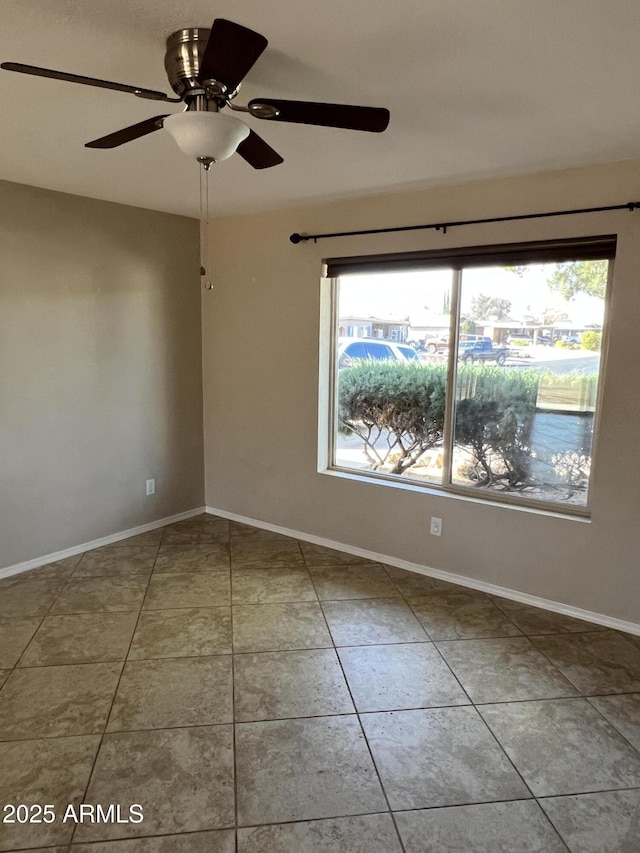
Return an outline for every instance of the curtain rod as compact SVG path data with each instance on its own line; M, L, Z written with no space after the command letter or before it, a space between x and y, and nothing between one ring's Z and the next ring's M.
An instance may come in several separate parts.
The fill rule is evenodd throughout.
M297 233L291 234L289 239L294 244L313 240L315 244L317 240L337 237L366 235L401 232L430 229L440 231L446 234L448 228L469 225L533 219L619 210L625 210L633 211L640 208L640 202L629 202L624 204L527 214L467 220L433 223L420 225L404 226L353 231L313 234L308 235Z

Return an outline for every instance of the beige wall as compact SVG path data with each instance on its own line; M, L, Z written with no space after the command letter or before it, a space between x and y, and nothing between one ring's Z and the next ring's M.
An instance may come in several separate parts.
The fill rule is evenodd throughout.
M448 231L337 239L293 246L288 239L290 232L336 231L622 203L640 198L640 162L556 172L217 220L210 233L215 249L215 290L203 295L206 499L208 506L623 619L640 623L640 246L640 213L625 212L465 227ZM619 234L610 317L611 331L599 441L592 479L592 519L589 523L317 473L317 415L321 261L325 257L609 233ZM429 516L442 516L445 530L440 540L428 535Z
M0 181L0 569L202 505L203 500L200 289L197 221ZM156 477L157 496L146 498L145 480Z

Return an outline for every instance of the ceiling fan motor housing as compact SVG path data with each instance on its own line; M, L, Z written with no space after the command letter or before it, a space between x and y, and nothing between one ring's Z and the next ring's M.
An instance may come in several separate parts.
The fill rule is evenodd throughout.
M181 97L187 96L191 90L203 90L198 80L203 54L212 30L205 28L191 28L179 30L170 35L167 40L167 50L165 56L165 67L170 84L175 92Z

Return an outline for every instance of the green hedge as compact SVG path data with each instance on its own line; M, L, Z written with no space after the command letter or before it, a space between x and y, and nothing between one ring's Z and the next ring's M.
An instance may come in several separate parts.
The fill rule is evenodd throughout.
M394 362L364 362L339 372L337 410L339 431L359 435L372 469L400 474L417 463L426 452L443 442L447 369L445 364L406 364ZM535 371L512 371L486 365L461 365L458 370L455 442L469 448L475 458L478 484L484 485L501 480L512 488L527 482L530 466L529 440L535 411L539 374Z
M338 385L338 427L343 432L356 434L363 440L366 454L373 469L390 468L392 473L401 473L419 460L425 452L438 444L443 437L446 387L446 365L409 364L387 361L376 362L370 361L340 371Z
M455 442L468 447L473 451L476 461L476 482L480 485L487 485L502 479L512 488L528 482L531 463L530 438L536 406L539 375L535 370L516 371L506 370L496 366L479 366L458 370L457 393L459 401L456 408Z

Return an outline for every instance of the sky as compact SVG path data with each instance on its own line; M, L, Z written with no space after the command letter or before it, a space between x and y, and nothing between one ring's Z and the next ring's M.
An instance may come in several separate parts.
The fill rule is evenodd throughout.
M410 317L413 324L420 325L425 323L429 314L442 314L445 301L445 294L450 288L451 270L432 270L414 272L349 275L341 278L339 315ZM550 289L546 282L555 265L530 265L522 277L500 267L467 269L463 274L462 301L462 314L469 310L473 296L483 295L511 300L510 316L515 320L523 319L526 314L541 315L545 309L555 309L568 315L572 324L577 326L603 323L603 300L583 295L569 301Z

